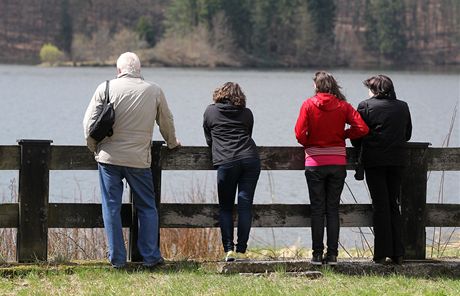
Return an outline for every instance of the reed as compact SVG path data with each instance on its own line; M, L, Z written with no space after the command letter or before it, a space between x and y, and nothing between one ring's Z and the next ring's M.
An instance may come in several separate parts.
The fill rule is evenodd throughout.
M456 242L451 239L455 239L457 230L456 227L446 230L449 232L443 234L444 229L442 226L437 228L433 228L432 239L427 242L427 245L429 245L429 251L430 257L443 257L448 247L452 245L460 245L460 240ZM449 147L456 120L458 107L458 100L453 109L453 112L451 117L449 129L446 135L442 144L442 147ZM442 171L439 186L437 203L444 203L444 195L445 175L445 171ZM428 179L431 174L429 171ZM457 237L459 237L458 233Z

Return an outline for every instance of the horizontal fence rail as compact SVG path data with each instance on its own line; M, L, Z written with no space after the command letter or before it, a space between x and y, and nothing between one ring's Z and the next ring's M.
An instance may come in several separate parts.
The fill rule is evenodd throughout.
M101 204L73 203L48 203L49 170L96 170L97 166L92 153L84 146L63 146L51 145L52 141L32 140L20 140L18 145L0 146L0 170L19 170L19 203L0 204L0 228L17 228L17 261L24 262L38 259L47 260L47 238L48 228L98 228L103 227ZM426 191L427 171L460 171L460 148L429 148L427 143L407 143L406 168L401 194L401 208L403 219L403 238L408 259L424 259L426 242L425 227L460 227L460 204L426 204ZM182 147L172 150L167 149L161 142L152 142L152 168L157 205L159 209L160 226L164 228L187 228L218 227L218 204L191 204L161 203L161 171L166 170L213 170L209 147ZM253 227L310 227L310 206L306 204L259 204L254 206ZM258 147L263 170L304 170L304 150L300 147ZM370 204L341 204L339 208L341 227L372 227L372 208ZM131 202L122 206L122 226L130 228L129 253L132 261L140 261L135 241L137 240L137 215ZM347 148L347 169L354 169L355 153L354 148Z
M207 147L191 146L185 146L172 151L165 147L161 148L163 170L213 170L210 151ZM51 158L49 168L51 170L96 170L97 166L92 153L84 146L51 146ZM262 169L267 170L304 170L304 150L300 147L258 147L262 162ZM426 159L429 171L460 171L460 148L428 148L426 152ZM0 146L0 170L20 170L20 146ZM348 169L353 169L352 165L355 161L354 148L347 147L347 151ZM412 144L419 144L417 143L408 143L408 149L410 149Z
M191 228L218 227L218 204L162 203L159 211L160 217L160 227L165 228ZM103 227L101 204L69 203L50 203L48 210L48 228L99 228ZM310 206L303 204L259 204L254 206L253 227L310 227ZM460 227L460 204L438 204L430 203L426 205L427 210L426 227ZM339 208L340 218L341 227L372 227L372 207L368 204L341 204ZM0 208L0 228L18 228L18 204L2 204ZM122 208L122 222L124 227L130 227L132 213L130 204L124 204Z

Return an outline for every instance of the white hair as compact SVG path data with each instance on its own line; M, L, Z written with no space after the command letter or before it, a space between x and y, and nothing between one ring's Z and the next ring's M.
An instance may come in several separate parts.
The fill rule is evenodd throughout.
M140 75L140 70L141 66L139 58L135 53L130 52L126 52L122 54L121 54L117 61L117 68L121 74L129 73L130 74Z

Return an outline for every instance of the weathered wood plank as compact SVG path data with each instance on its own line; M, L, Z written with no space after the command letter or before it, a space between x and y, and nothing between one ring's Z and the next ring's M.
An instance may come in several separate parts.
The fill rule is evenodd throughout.
M212 170L214 169L211 162L211 155L210 151L207 147L193 146L184 146L176 149L170 150L164 146L161 152L162 158L162 166L163 170L189 170L192 168L195 170Z
M19 204L17 203L9 203L7 204L0 204L0 228L17 228L19 223L18 224L19 210Z
M97 170L97 165L93 153L90 152L86 146L51 146L51 151L50 170Z
M77 203L70 203L66 204L62 203L49 203L49 209L48 228L102 228L104 227L102 215L102 209L101 204ZM123 204L121 214L123 227L129 227L131 224L131 204Z
M188 227L192 228L207 227L218 227L218 204L163 204L160 212L161 218L161 227L172 228ZM53 203L49 205L48 228L99 228L103 227L101 204L59 204ZM255 205L253 227L310 227L310 209L308 205L294 205L271 204L267 205ZM460 204L427 204L427 227L460 227ZM372 226L372 213L371 205L365 204L342 204L340 208L341 227L365 227ZM18 226L18 204L0 204L0 228L14 228ZM129 227L131 222L131 210L129 204L122 204L122 222L124 227Z
M423 278L427 279L448 278L458 281L460 277L460 261L456 260L424 260L418 261L405 260L404 265L384 264L374 264L371 260L360 258L345 259L339 258L339 264L333 267L334 274L341 274L351 276L362 276L366 277L370 275L387 276L397 275L409 278ZM245 275L249 273L253 275L268 275L273 272L277 272L282 269L286 274L298 272L306 272L318 269L313 266L310 261L304 258L298 260L284 259L282 260L246 260L231 262L206 262L201 266L212 272L216 272L224 274L236 274Z
M20 146L14 145L16 146L0 146L0 170L19 170L20 166Z
M161 209L161 217L160 221L161 227L170 228L179 228L184 227L188 228L211 227L218 227L218 204L167 204L163 203ZM310 206L303 204L268 204L264 205L254 205L253 227L310 227ZM363 204L345 204L340 206L340 219L342 227L372 226L371 205Z
M162 153L162 165L164 170L214 170L211 159L211 152L208 147L192 146L187 146L172 150L170 150L164 147ZM304 170L304 150L300 147L283 147L272 146L268 147L258 147L260 157L263 170ZM347 148L348 162L351 164L355 163L354 148ZM353 169L352 165L348 165L348 169Z
M160 226L166 228L187 228L218 227L218 204L162 204L160 211ZM48 224L49 228L88 228L103 227L102 213L100 204L50 204ZM253 227L310 227L310 209L309 205L295 205L268 204L266 205L255 205L254 210ZM371 226L371 206L363 204L359 205L353 204L340 205L340 213L341 225L344 227ZM131 211L130 204L123 204L122 211L122 223L124 227L129 227L131 222Z
M186 146L171 150L163 147L162 151L162 168L165 170L214 170L211 161L210 148L202 146ZM93 170L98 168L91 152L84 146L52 146L50 170ZM266 170L304 170L303 163L304 153L302 147L286 147L268 146L259 148L262 164L262 168ZM453 171L460 170L460 148L428 148L426 156L428 163L428 169L436 171L445 170ZM19 169L20 154L18 146L0 146L0 170L7 169ZM352 165L355 161L354 148L347 147L347 155L348 169L353 169ZM410 143L407 149L418 149L417 143Z
M456 147L457 148L429 148L427 152L428 170L435 171L460 171L460 148Z
M429 203L431 204L427 204L427 218L426 227L460 227L460 204L435 204Z

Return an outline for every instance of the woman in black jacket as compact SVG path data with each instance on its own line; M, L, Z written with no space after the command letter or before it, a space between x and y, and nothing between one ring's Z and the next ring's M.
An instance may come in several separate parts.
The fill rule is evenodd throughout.
M213 96L214 104L209 105L204 114L203 127L207 144L211 147L213 164L217 169L217 184L219 204L219 218L223 247L226 254L225 261L233 261L238 258L243 259L246 251L252 222L252 207L254 195L261 168L257 147L251 136L254 122L253 115L250 109L246 108L246 97L237 83L228 82L214 91ZM238 190L238 200L237 205L238 219L236 254L234 241L233 210L237 188Z
M376 75L362 82L368 88L370 98L360 103L357 109L370 129L370 133L359 141L353 141L353 145L362 148L362 163L364 167L366 180L370 193L373 207L374 243L374 262L381 264L385 262L387 257L397 264L401 264L403 260L404 250L401 239L401 216L398 202L399 202L400 191L403 169L405 162L404 146L411 136L412 128L410 112L407 103L397 99L391 79L384 75Z

